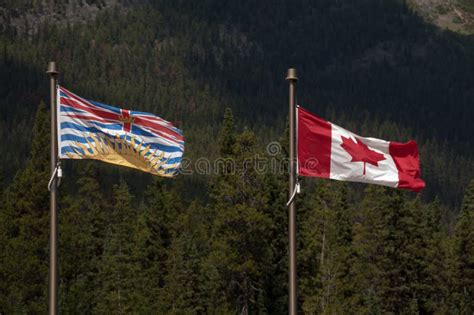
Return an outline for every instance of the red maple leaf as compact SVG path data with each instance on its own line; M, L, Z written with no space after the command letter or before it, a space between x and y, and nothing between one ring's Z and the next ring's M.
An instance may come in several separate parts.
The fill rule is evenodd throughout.
M367 174L366 173L366 162L372 165L377 166L379 161L385 160L384 155L373 150L369 149L369 147L357 138L355 143L353 139L341 136L342 142L341 147L350 154L352 158L351 162L363 162L364 164L363 175Z

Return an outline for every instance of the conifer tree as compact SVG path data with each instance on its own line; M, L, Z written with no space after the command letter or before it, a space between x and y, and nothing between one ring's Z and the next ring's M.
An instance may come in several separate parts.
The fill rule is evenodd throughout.
M271 236L270 237L269 246L272 250L272 259L266 279L265 293L268 300L274 301L267 306L267 310L269 314L285 314L289 310L287 305L288 299L287 295L288 267L288 208L286 204L288 200L288 145L289 131L288 125L278 143L269 143L267 146L266 158L270 159L267 165L268 169L265 175L265 185L268 192L268 208L266 213L272 221L272 225L269 231ZM298 195L297 201L302 200Z
M98 290L100 286L98 274L99 262L103 252L103 245L105 237L105 219L111 212L97 180L98 174L94 162L87 164L81 173L81 177L77 180L78 190L76 198L67 197L62 200L63 207L61 207L59 245L61 273L60 272L61 283L60 292L61 296L60 303L60 309L67 313L74 312L88 313L92 312L97 302Z
M140 276L140 269L133 254L136 243L137 213L136 209L133 205L132 200L127 184L122 180L119 185L114 185L114 204L108 222L104 247L104 252L99 267L99 275L101 287L97 305L95 311L102 313L108 313L123 314L137 312L145 302L136 289L138 283L142 280Z
M447 261L448 255L445 242L447 236L442 227L442 207L437 200L428 204L423 204L419 197L405 202L414 223L407 246L406 244L407 253L412 260L411 267L414 271L414 279L407 279L413 282L409 287L412 295L412 309L422 313L448 312L447 300L448 292L448 280L446 274L448 267Z
M233 152L233 147L235 143L235 131L233 115L231 108L226 108L220 132L219 139L220 156L224 158L232 156Z
M301 225L300 229L301 247L299 256L301 267L300 278L302 307L305 312L312 313L324 313L329 314L343 312L347 307L347 298L350 294L350 269L352 258L352 223L346 199L347 191L344 184L340 183L318 182L316 189L305 195L305 201L301 208Z
M155 178L153 182L147 189L145 196L145 200L138 216L137 241L133 254L139 266L142 281L138 283L137 292L148 301L144 304L148 307L141 310L143 312L162 313L166 307L163 288L165 285L165 278L168 272L167 268L168 250L173 240L173 235L178 228L175 226L177 218L182 211L182 204L179 197L174 189L170 186L165 186L162 178Z
M235 138L231 154L227 151L221 151L234 160L235 172L226 172L218 177L212 189L210 206L214 208L215 216L213 227L212 243L208 263L209 269L214 271L214 275L218 274L218 280L214 289L215 299L214 303L230 306L235 311L246 313L254 311L265 311L264 289L264 276L272 254L267 244L272 223L265 210L267 206L268 194L265 189L264 176L256 171L255 162L257 152L256 147L256 138L254 134L247 130ZM223 127L227 139L233 133L226 122ZM230 149L229 143L224 146Z
M454 299L456 307L461 314L469 314L474 312L474 224L474 180L472 180L465 193L458 221L456 225L454 237L454 259L455 257L454 274L455 279L454 286Z
M412 254L410 246L414 238L417 227L413 217L413 212L406 206L400 191L376 186L370 186L366 189L362 205L361 217L356 224L354 234L354 247L356 258L352 270L354 277L353 311L358 312L380 313L389 312L407 312L412 311L414 301L413 288L417 280L417 268L413 268L415 258Z
M162 311L171 314L189 314L202 313L206 311L206 304L213 297L205 296L205 289L206 283L203 274L203 263L205 258L209 251L208 242L207 244L210 219L206 214L206 210L195 202L193 202L186 212L179 215L175 223L176 227L172 242L167 252L167 258L166 265L167 273L165 281L164 294L164 304L167 308Z
M0 257L0 313L45 313L47 309L48 267L49 211L49 195L47 186L50 175L49 171L50 123L45 104L41 103L38 108L33 129L30 158L25 168L19 171L5 193L4 207L0 214L2 249Z

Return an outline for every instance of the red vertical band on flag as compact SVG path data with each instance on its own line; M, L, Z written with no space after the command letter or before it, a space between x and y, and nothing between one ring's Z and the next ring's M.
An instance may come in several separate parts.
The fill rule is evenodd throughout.
M419 155L416 141L411 141L406 143L390 142L389 148L389 152L393 159L398 170L399 180L398 188L406 189L418 192L425 187L425 182L419 177L421 176Z
M331 149L332 140L331 137L331 132L332 128L330 123L316 116L302 108L298 106L297 111L297 142L298 174L304 176L313 176L325 178L330 178Z
M133 121L133 117L131 117L130 112L130 110L122 109L120 109L121 113L120 117L119 115L119 120L123 122L123 130L126 132L130 132L131 130L131 124Z

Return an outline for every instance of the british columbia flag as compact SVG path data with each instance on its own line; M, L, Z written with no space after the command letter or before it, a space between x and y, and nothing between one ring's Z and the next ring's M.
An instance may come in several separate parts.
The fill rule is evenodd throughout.
M168 177L174 176L178 173L184 150L184 143L182 131L175 127L168 121L149 113L124 109L85 99L69 91L63 87L58 86L57 91L58 117L58 151L60 159L95 159L110 163L134 168L157 175Z

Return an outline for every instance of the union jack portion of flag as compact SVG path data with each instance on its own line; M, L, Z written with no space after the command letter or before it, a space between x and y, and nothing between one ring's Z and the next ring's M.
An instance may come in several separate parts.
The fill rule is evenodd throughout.
M59 159L93 159L137 169L157 175L168 177L175 176L178 172L184 150L184 142L181 130L175 127L169 122L149 113L123 109L82 98L58 85L57 91L58 121L58 143Z

